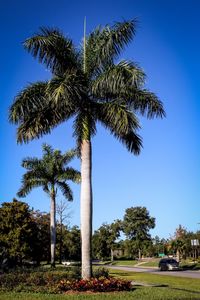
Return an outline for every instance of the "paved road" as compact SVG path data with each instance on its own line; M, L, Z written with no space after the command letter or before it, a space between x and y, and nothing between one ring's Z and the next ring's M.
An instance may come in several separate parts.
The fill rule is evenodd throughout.
M105 267L108 268L116 269L125 271L136 272L150 273L154 274L163 275L165 276L166 275L180 277L195 278L199 278L200 280L200 270L196 271L189 271L191 270L183 271L162 271L162 272L160 271L156 268L135 267L117 266L106 265Z

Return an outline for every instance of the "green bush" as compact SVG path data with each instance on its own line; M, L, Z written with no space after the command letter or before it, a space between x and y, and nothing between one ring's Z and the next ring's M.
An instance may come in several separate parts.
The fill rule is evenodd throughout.
M8 273L1 274L0 279L0 289L3 291L23 291L46 292L57 292L57 284L62 280L76 279L80 279L80 267L71 267L67 271L51 270L39 269L38 271L24 270L15 271Z
M93 271L93 277L96 278L104 277L107 278L109 277L109 273L108 269L104 268L105 267L101 267Z

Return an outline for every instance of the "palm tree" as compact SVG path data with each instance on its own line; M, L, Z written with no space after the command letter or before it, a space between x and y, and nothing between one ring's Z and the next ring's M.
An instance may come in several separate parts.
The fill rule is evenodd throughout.
M51 203L50 214L50 225L51 247L51 266L55 268L55 256L56 234L56 199L57 189L60 189L65 198L72 202L73 198L73 194L71 189L66 181L70 180L79 184L80 180L80 172L72 168L67 166L70 161L75 157L76 151L72 150L67 152L62 155L60 150L53 150L51 146L44 144L43 147L43 155L42 159L28 157L22 160L22 165L27 171L23 176L22 181L22 185L18 193L18 197L25 197L33 188L40 187L47 193L50 198Z
M120 53L131 40L135 33L136 20L116 22L113 26L98 27L87 36L84 25L84 37L82 45L79 50L73 45L72 40L65 36L57 29L41 28L40 32L25 41L24 45L26 50L52 71L52 79L44 82L37 82L29 85L17 95L13 104L10 109L10 121L18 125L17 140L20 143L26 142L50 132L57 125L73 117L73 133L77 143L81 160L81 228L82 250L82 278L91 278L91 244L92 222L92 194L91 173L92 165L91 158L92 154L91 141L97 130L95 123L99 122L131 152L138 155L142 146L142 141L137 132L140 126L137 114L144 115L148 118L161 117L165 115L162 103L155 94L144 88L145 74L135 63L126 60L118 61Z

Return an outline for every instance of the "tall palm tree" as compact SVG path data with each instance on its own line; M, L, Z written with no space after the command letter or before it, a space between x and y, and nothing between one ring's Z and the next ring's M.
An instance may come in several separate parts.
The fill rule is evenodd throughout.
M62 155L60 150L53 150L51 146L44 144L43 147L43 155L42 159L28 157L22 160L22 165L27 171L23 176L22 181L22 185L18 193L18 197L25 197L33 188L40 187L47 193L50 198L51 205L50 212L50 224L51 246L51 266L55 268L55 256L56 234L56 199L57 189L60 189L65 198L72 202L73 198L73 194L71 189L67 182L69 180L78 183L80 182L80 172L71 167L67 166L70 161L76 156L76 152L73 150L67 152Z
M162 103L155 94L144 88L145 75L138 65L130 61L123 60L119 62L119 56L121 52L134 36L136 20L116 22L113 26L98 27L87 36L84 29L84 38L81 46L78 50L69 38L64 36L59 29L41 28L40 32L25 41L24 48L52 71L52 79L44 82L37 82L29 85L17 95L13 104L10 109L10 121L18 125L17 138L19 143L26 142L50 132L57 125L73 117L73 130L81 158L81 223L82 255L82 278L91 278L91 244L92 222L92 193L91 174L92 164L91 139L96 133L96 123L98 122L106 128L131 152L138 155L143 142L137 132L140 127L137 114L144 115L148 118L161 117L165 115Z

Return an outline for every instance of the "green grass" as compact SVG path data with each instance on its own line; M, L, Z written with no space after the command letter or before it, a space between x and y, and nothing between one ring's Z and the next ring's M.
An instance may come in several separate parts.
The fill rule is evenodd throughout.
M21 293L10 293L0 294L0 300L65 300L78 300L76 299L84 300L88 299L89 300L98 300L102 299L111 300L185 300L200 299L200 294L178 290L162 287L144 287L140 288L136 288L133 292L120 292L108 294L90 294L58 295L37 294Z
M110 259L109 261L98 261L98 265L102 265L103 266L111 263Z
M109 262L113 265L118 266L129 266L131 267L136 265L139 264L138 267L158 267L158 263L160 259L153 259L149 261L141 261L141 262L137 260L117 260L111 263L112 262Z
M150 262L145 262L145 263L139 266L140 267L158 267L158 262L152 261L148 261Z
M113 260L112 265L117 266L134 266L139 262L136 260L117 260L119 261L114 261Z
M142 263L139 267L158 267L158 264L160 259L152 259L154 260L147 261Z

